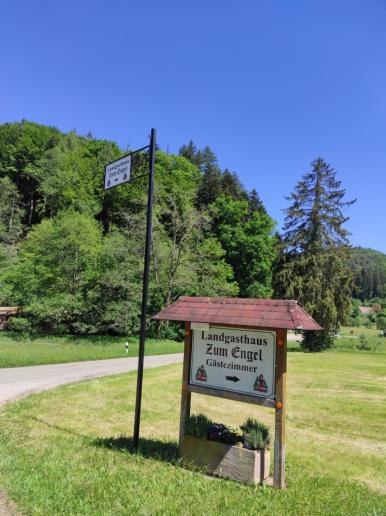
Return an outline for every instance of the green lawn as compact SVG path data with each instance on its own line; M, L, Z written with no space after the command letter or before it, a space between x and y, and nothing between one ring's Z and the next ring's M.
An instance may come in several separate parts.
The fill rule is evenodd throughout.
M9 332L0 332L0 367L11 367L81 361L134 356L138 355L138 337L130 337L90 336L86 337L66 336L54 336L28 337ZM164 339L147 339L145 351L147 355L152 355L183 352L183 344L175 341ZM129 353L125 354L125 341L129 342Z
M9 332L0 332L0 367L10 367L92 360L130 356L136 356L138 352L138 337L89 336L85 337L75 336L47 336L27 337L20 334ZM361 333L365 335L372 352L379 353L386 353L386 338L378 336L379 330L363 328L342 328L340 335L335 341L334 351L356 351L360 342L359 337ZM146 348L146 355L183 352L183 344L175 341L164 339L147 339ZM290 351L300 351L300 343L293 341L288 341L288 347ZM125 341L129 341L129 354L125 352Z
M136 455L131 452L130 436L132 432L135 391L135 374L126 374L58 388L8 405L0 416L0 484L27 514L56 515L198 514L213 515L227 514L306 515L386 515L386 353L358 351L354 353L332 351L320 354L288 353L287 473L288 489L284 491L241 485L231 481L213 479L181 467L176 452L179 414L181 366L177 365L145 371L144 385L141 453ZM242 423L246 416L256 416L273 428L273 410L209 397L194 395L192 399L192 411L205 413L216 420L236 426Z
M369 347L369 351L376 353L386 353L386 338L379 335L380 331L374 328L358 327L360 328L348 327L342 327L339 333L339 337L335 341L335 349L342 351L351 351L360 350L361 346L363 347L363 341L361 344L361 339L365 338L366 340L365 346Z

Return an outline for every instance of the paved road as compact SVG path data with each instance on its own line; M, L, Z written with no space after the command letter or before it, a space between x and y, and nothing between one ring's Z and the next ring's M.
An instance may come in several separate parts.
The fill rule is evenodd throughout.
M128 358L123 358L48 365L33 366L13 368L0 368L0 405L6 402L23 397L29 394L46 390L64 384L72 383L93 378L132 371L137 369L137 357L132 357ZM145 357L145 368L151 368L181 362L183 354L169 354L167 355L158 355Z

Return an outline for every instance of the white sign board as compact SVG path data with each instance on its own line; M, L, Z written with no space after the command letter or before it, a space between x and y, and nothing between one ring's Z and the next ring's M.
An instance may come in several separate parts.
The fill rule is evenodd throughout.
M131 155L127 156L119 159L105 166L105 189L108 189L118 185L130 181L131 161Z
M237 329L214 326L210 326L208 330L200 330L196 329L192 331L192 348L190 378L190 384L253 395L261 397L273 399L275 395L275 356L276 336L275 332Z

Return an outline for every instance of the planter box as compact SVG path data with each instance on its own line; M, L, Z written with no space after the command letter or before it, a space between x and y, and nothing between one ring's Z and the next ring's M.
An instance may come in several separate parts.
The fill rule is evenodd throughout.
M182 458L184 464L201 468L205 468L206 472L217 476L229 478L242 482L250 484L263 484L264 480L268 478L270 465L270 454L269 450L250 450L237 446L228 445L220 442L212 441L207 440L185 435L182 448Z

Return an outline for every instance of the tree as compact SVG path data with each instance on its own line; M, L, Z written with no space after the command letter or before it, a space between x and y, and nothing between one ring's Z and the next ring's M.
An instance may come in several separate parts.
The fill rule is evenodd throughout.
M25 210L25 216L23 223L29 226L39 221L39 218L36 211L36 205L39 200L39 196L37 190L39 184L33 173L33 167L48 149L52 148L58 143L61 138L60 132L55 128L37 124L23 120L19 123L9 124L4 124L0 126L0 175L9 177L19 190Z
M168 305L180 295L187 294L205 295L209 292L220 294L237 292L237 287L233 282L233 273L224 260L224 252L219 242L210 237L206 237L205 233L209 226L208 218L204 212L198 210L194 204L200 177L196 167L192 166L186 159L179 157L174 157L159 153L157 157L156 173L157 177L157 186L155 198L155 214L153 251L153 269L155 281L155 289L162 306Z
M39 328L50 332L77 331L78 322L84 322L84 316L88 311L88 292L98 273L98 264L101 248L101 229L98 224L92 217L72 212L64 212L52 219L46 219L32 229L27 240L21 245L20 259L5 277L5 283L9 286L11 302L21 306Z
M334 331L343 323L349 312L353 277L349 268L348 231L343 227L348 218L343 215L343 209L356 201L344 201L345 190L341 188L341 181L337 180L335 170L322 159L318 158L311 163L312 170L303 176L296 186L294 191L287 199L291 203L287 210L281 244L281 254L275 270L274 283L276 297L297 299L302 305L318 322L324 329L320 332L304 332L303 346L310 350L319 350L331 346Z
M250 212L247 200L234 200L228 197L221 197L209 207L212 220L212 232L221 244L225 252L225 260L232 268L242 297L269 297L272 291L271 282L272 264L275 258L275 239L273 235L274 221L266 214L256 211Z
M21 197L17 188L8 177L0 178L0 243L11 245L16 243L20 236L23 228L22 223L22 219L24 211L21 205Z
M199 168L201 167L203 160L201 153L201 152L193 142L191 139L187 144L182 146L179 151L179 155L183 157Z
M130 239L120 231L115 229L104 237L97 264L97 273L93 282L88 284L87 309L82 320L76 326L77 331L84 333L95 333L125 335L136 333L139 331L142 285L142 271L143 263L141 253L142 242L137 235L132 234Z
M221 194L222 189L221 186L221 170L218 165L217 158L211 149L207 145L201 152L201 163L199 167L202 173L202 178L197 193L196 203L199 208L206 207L217 199Z
M223 196L227 196L232 198L236 200L247 199L247 194L242 185L236 173L232 172L225 168L221 177L221 193Z
M252 212L257 211L264 214L268 214L263 203L259 195L256 190L257 189L252 189L252 190L248 195L249 210Z

